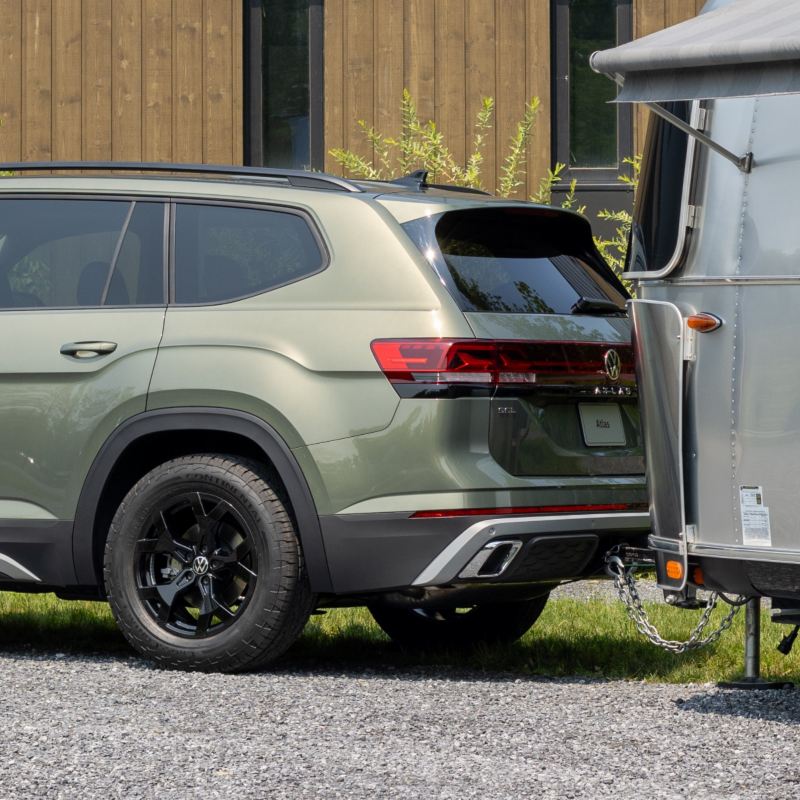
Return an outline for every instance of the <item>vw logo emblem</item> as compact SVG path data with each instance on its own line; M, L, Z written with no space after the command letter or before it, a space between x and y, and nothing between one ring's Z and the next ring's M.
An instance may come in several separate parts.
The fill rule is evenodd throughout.
M609 349L604 356L604 365L606 374L611 381L616 381L619 379L621 372L621 360L617 351L613 349Z
M207 557L202 555L198 555L194 560L192 564L192 568L196 575L203 575L207 573L209 568L209 562Z

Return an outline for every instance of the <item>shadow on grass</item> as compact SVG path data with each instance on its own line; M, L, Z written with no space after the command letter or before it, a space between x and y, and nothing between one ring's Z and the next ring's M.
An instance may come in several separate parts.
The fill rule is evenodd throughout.
M312 618L300 639L271 669L283 672L308 672L383 676L422 670L442 678L468 677L495 680L534 678L613 680L640 680L677 683L703 683L736 677L742 661L740 619L733 630L713 648L678 656L657 649L635 632L621 609L601 602L560 601L548 605L539 623L519 642L511 646L478 647L469 652L439 651L419 652L405 651L389 642L365 609L339 609ZM51 596L26 597L0 593L0 653L23 653L45 658L62 653L73 656L129 659L136 654L118 631L106 603L61 602ZM764 631L764 674L791 680L800 678L797 655L785 660L773 651L779 631ZM680 616L673 608L660 611L668 635L683 639L692 620ZM703 711L702 703L685 709Z
M48 654L66 653L86 655L120 656L128 657L134 653L110 617L106 620L101 616L89 616L78 613L43 617L37 613L18 611L3 613L0 617L0 654L9 654L17 652Z
M325 670L341 673L367 670L375 674L392 674L399 670L434 669L457 678L457 673L469 673L470 679L482 674L493 679L525 677L543 679L580 678L594 680L674 680L675 657L657 650L645 640L623 639L603 634L574 637L566 640L556 635L537 632L528 634L519 642L512 645L478 646L468 651L434 650L423 652L404 650L367 625L333 635L308 629L277 666L280 670L295 671ZM699 667L706 657L696 653L683 657L682 671Z

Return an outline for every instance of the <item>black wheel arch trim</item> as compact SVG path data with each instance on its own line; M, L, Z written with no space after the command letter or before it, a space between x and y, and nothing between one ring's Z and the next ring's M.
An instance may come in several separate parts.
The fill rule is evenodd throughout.
M127 420L114 430L98 452L86 476L77 506L73 531L73 558L78 582L83 585L102 585L102 574L95 563L94 534L98 506L109 476L118 460L129 446L139 439L152 434L199 429L242 436L250 440L266 454L282 480L294 511L312 591L322 593L333 591L318 514L310 489L298 463L285 441L274 428L256 416L236 410L196 407L176 407L146 411Z

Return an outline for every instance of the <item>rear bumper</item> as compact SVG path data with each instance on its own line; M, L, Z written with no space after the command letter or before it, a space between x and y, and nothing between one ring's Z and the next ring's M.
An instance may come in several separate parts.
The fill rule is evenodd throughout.
M646 511L616 513L572 514L490 517L414 519L407 514L351 514L320 517L325 547L335 594L354 594L465 583L519 583L556 581L588 575L595 570L603 546L625 541L634 543L649 532L649 515ZM521 545L514 548L514 557L497 577L461 576L467 566L486 546L499 541L514 541Z

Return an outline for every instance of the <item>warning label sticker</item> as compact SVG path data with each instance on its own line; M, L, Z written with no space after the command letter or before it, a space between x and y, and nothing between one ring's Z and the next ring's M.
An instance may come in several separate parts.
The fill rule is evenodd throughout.
M764 505L763 498L763 488L759 486L740 486L740 507L743 544L753 546L771 546L771 537L769 515L769 508Z

